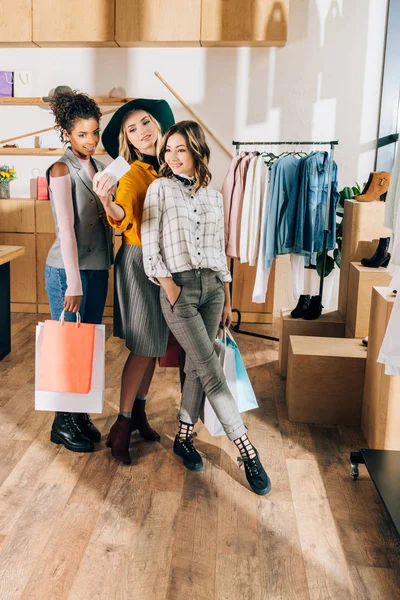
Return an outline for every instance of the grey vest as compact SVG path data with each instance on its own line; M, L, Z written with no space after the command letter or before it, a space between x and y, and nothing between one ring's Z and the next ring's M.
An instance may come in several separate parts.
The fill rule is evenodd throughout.
M57 162L65 164L68 168L70 174L72 186L72 195L74 214L74 226L77 243L79 264L80 270L105 270L110 268L113 262L113 243L112 230L107 221L104 209L100 200L93 190L90 178L71 150L67 149L65 153ZM49 186L49 192L52 210L56 226L56 239L49 251L46 263L51 267L64 268L59 239L59 230L52 192ZM92 158L96 171L102 171L105 167L102 163ZM46 173L47 180L50 185L50 167Z

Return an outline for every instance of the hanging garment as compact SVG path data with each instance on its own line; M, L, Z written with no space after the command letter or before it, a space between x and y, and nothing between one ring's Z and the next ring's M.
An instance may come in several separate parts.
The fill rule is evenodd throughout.
M393 290L398 290L400 293L400 212L396 206L394 211L397 211L395 215L395 224L394 222L392 237L393 245L390 262L389 261L388 271L392 276L391 286Z
M270 268L265 267L265 257L263 253L265 246L266 230L267 230L266 226L270 196L270 189L271 189L267 176L265 183L264 197L262 203L262 207L261 226L259 248L256 275L252 298L252 302L257 303L265 303L270 273Z
M286 222L285 215L288 205L289 197L296 173L299 160L291 155L277 160L271 170L271 182L266 182L261 222L261 232L255 284L252 297L253 303L265 303L270 273L273 260L280 254L286 254L285 246L286 232L285 226ZM293 289L293 293L296 299L303 293L304 281L304 257L291 256L291 262Z
M253 196L255 188L256 167L258 161L258 157L254 157L250 161L247 172L245 183L242 206L240 230L239 256L241 263L248 262L248 239L250 215Z
M381 363L385 365L385 375L400 375L400 338L399 334L400 328L400 293L398 293L396 297L385 335L377 362Z
M299 160L291 155L277 160L272 166L270 188L270 198L266 222L262 224L266 227L265 244L262 253L265 263L265 268L270 268L274 259L280 254L285 254L290 253L286 250L285 241L287 236L286 227L287 220L285 216L288 210L290 197L298 166Z
M248 234L248 258L250 266L255 266L258 258L260 239L263 202L265 195L268 177L268 170L265 164L263 157L259 156L257 160L255 175L255 183L253 191L252 201L250 213L249 229Z
M237 170L241 161L244 157L246 153L242 152L236 156L232 159L226 176L222 186L221 192L223 197L224 215L224 226L225 240L227 240L229 236L229 222L231 210L232 195L235 186L235 182L237 174Z
M392 230L392 236L389 251L391 253L394 246L397 213L400 202L400 145L398 143L395 161L391 174L390 184L385 203L385 208L384 225Z
M315 254L323 250L323 244L327 203L327 197L329 174L329 152L313 152L300 163L301 175L296 178L296 184L293 188L287 213L287 228L286 247L296 254L302 254L306 253ZM336 208L340 196L338 190L337 165L333 164L330 208L329 217L329 233L327 239L327 250L333 250L336 246ZM297 205L297 210L291 209Z
M239 258L241 222L244 192L249 164L254 157L258 155L258 152L253 152L244 156L240 162L236 171L235 177L235 181L231 199L230 212L228 216L228 236L225 240L226 245L225 247L226 255L231 258Z

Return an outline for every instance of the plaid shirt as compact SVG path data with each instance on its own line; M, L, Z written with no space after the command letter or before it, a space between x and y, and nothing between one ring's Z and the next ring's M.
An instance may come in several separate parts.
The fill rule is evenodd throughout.
M187 185L175 178L159 178L149 186L144 204L141 234L145 272L154 283L158 283L157 278L170 277L172 274L196 269L210 269L219 273L223 282L231 282L231 275L227 267L224 246L224 223L222 194L211 188L200 188L195 195L192 191L193 185Z

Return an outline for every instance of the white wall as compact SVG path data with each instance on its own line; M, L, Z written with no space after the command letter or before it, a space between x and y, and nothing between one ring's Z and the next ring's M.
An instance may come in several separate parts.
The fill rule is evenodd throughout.
M365 181L374 163L383 55L387 0L290 0L289 45L278 49L0 49L0 70L32 70L34 74L34 95L41 96L57 85L64 84L96 96L107 95L112 86L123 86L129 96L162 97L170 101L177 119L188 118L188 114L153 74L156 69L220 138L229 148L233 139L247 140L340 139L336 157L339 166L340 186L352 185L355 180ZM47 110L36 107L4 107L0 108L0 139L52 125L52 119ZM48 157L0 157L0 162L15 165L20 179L12 184L12 197L28 197L30 172L34 168L46 169L55 159ZM220 188L229 160L223 152L212 142L214 185ZM20 147L32 145L34 141L30 138L19 142Z

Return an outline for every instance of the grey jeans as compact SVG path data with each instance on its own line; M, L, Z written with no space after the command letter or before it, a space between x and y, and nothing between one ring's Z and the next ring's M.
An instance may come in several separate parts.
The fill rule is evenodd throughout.
M184 422L193 424L197 422L202 404L204 391L208 398L229 439L235 440L245 434L247 429L242 420L235 401L228 387L222 367L214 350L214 341L217 334L222 315L225 297L224 285L217 273L208 268L173 274L173 279L182 289L177 301L172 307L165 292L161 287L160 294L161 305L165 320L173 334L186 353L185 371L186 377L183 389L179 419Z

